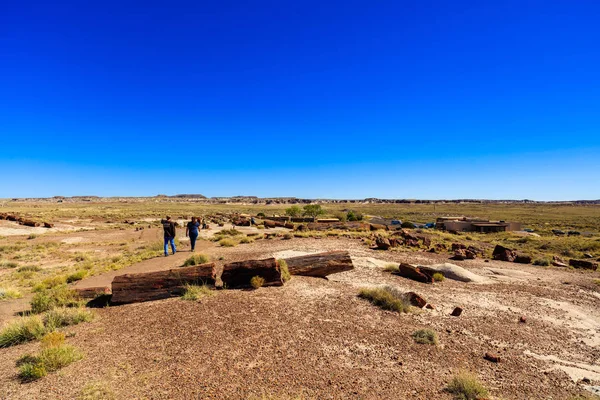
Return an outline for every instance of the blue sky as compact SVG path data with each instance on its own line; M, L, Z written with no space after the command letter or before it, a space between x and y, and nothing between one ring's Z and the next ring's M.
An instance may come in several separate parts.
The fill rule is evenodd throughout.
M200 193L210 196L248 195L335 198L525 198L541 200L600 199L600 26L600 4L594 1L278 1L160 2L13 2L3 4L0 19L0 163L3 173L0 197L40 197L58 195L140 195Z

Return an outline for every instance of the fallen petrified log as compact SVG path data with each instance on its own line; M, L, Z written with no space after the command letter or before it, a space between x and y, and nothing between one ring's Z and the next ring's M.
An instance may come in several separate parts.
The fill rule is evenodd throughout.
M162 299L182 295L184 292L186 284L213 284L215 281L215 263L209 263L200 265L180 268L163 271L159 271L144 273L119 275L114 278L112 282L112 296L111 303L116 304L123 304L148 301Z
M432 283L433 279L432 274L426 271L421 270L419 267L404 263L401 263L397 272L393 272L394 275L398 275L407 278L420 282L425 283Z
M231 263L224 265L221 277L222 283L225 288L237 288L250 287L250 280L255 276L261 276L265 281L263 286L282 286L283 282L279 265L275 258L260 260L250 260Z
M111 294L111 288L107 286L98 286L100 287L78 288L74 288L74 290L80 298L85 299L93 299L99 296Z
M21 225L32 227L36 227L40 225L40 223L30 220L25 220L25 219L20 222Z
M388 228L386 225L382 224L377 224L371 223L369 226L369 227L371 231L382 230L388 230Z
M344 223L338 222L336 223L309 223L305 226L309 229L307 230L324 231L334 229L345 230L366 231L370 231L370 226L368 223L354 222L348 222Z
M268 220L264 220L264 227L266 228L285 227L285 223L284 222Z
M55 226L51 223L47 222L43 222L44 229L45 228L52 228Z
M597 270L598 266L598 264L594 262L586 260L582 260L570 259L569 261L569 265L575 268L588 269L593 270Z
M299 275L325 278L328 275L351 270L354 268L351 257L347 251L333 251L289 258L285 259L289 271L291 275Z
M514 262L517 256L516 252L513 250L504 247L500 245L496 245L496 246L493 251L493 255L492 256L494 260L497 260L510 262Z

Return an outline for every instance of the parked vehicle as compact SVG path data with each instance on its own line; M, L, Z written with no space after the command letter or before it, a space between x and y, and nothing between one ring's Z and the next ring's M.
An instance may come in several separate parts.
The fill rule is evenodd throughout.
M402 223L402 221L400 220L391 220L391 225L401 225Z

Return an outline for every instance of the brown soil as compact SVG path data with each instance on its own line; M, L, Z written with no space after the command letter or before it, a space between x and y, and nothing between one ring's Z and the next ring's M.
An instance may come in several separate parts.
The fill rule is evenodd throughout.
M284 251L313 252L332 250L349 250L355 262L355 270L330 276L330 280L295 277L283 287L249 291L227 290L195 303L174 299L98 309L96 321L65 329L75 335L67 341L83 350L86 358L34 383L22 384L16 379L15 361L23 354L38 351L39 343L31 343L0 350L0 399L76 399L88 382L99 382L121 399L206 399L287 398L300 395L316 399L452 399L444 389L454 374L463 369L476 373L497 399L565 399L583 392L582 385L574 381L586 377L600 384L600 292L591 281L596 275L574 271L477 260L453 262L489 279L487 284L474 284L447 280L429 286L383 272L385 261L431 264L448 261L448 255L413 252L388 252L369 250L357 240L337 238L320 239L262 240L228 249L207 241L199 241L198 250L221 262L270 257ZM402 315L378 309L356 296L361 286L391 285L401 290L418 292L436 308ZM183 251L175 255L149 260L125 269L79 282L79 287L107 284L117 274L174 268L191 254ZM417 345L410 335L419 328L432 328L440 335L440 346ZM483 359L487 351L501 356L498 364ZM460 317L449 316L456 305L465 309ZM87 231L71 234L87 238ZM526 323L519 323L520 316L526 316Z

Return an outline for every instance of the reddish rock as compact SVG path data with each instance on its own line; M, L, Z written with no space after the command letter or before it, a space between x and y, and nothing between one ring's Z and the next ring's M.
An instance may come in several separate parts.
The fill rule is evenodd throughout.
M597 270L598 266L598 264L594 262L585 260L581 260L571 259L569 261L569 265L575 268L583 269L596 270Z
M370 223L369 228L371 231L382 230L387 230L387 226L382 224L371 224Z
M458 249L454 251L454 255L450 258L452 259L461 261L466 259L467 258L466 251L465 249Z
M494 260L506 261L509 262L514 262L516 257L517 257L516 252L510 249L504 247L500 245L496 245L496 246L493 251L493 255L492 256Z
M416 293L414 292L407 292L406 296L408 300L411 304L412 305L416 307L421 308L425 307L427 303L426 300Z
M390 241L386 238L381 237L377 237L375 241L376 245L377 248L383 250L388 250L391 246L391 245Z
M466 246L464 244L460 243L453 243L452 246L452 251L462 250L466 250Z
M418 240L410 238L406 238L404 243L406 246L413 247L419 247L419 243Z
M425 308L432 310L435 310L435 306L431 304L428 303Z
M438 251L443 251L447 250L447 248L445 244L441 243L438 243L435 245L435 249Z
M437 253L437 252L436 248L433 247L429 249L428 252L433 253Z
M526 323L526 318L525 316L521 316L519 319L519 322L522 323Z
M491 362L496 363L500 362L500 357L492 353L487 352L486 354L485 352L484 359L485 359Z
M391 247L398 247L402 245L402 243L399 239L395 238L390 238L388 239Z
M103 286L99 287L79 288L74 288L74 290L78 296L84 299L92 299L97 297L103 295L111 294L111 288L107 286Z
M452 311L451 316L455 316L457 317L461 315L463 311L464 310L460 307L457 307Z
M431 239L427 237L423 236L420 237L420 238L422 242L423 246L428 247L432 246L431 245Z
M468 259L476 259L478 254L468 249L465 252L465 258Z
M425 273L415 266L409 265L411 264L401 263L399 267L399 271L392 274L397 275L423 283L433 283L433 277L430 275Z

